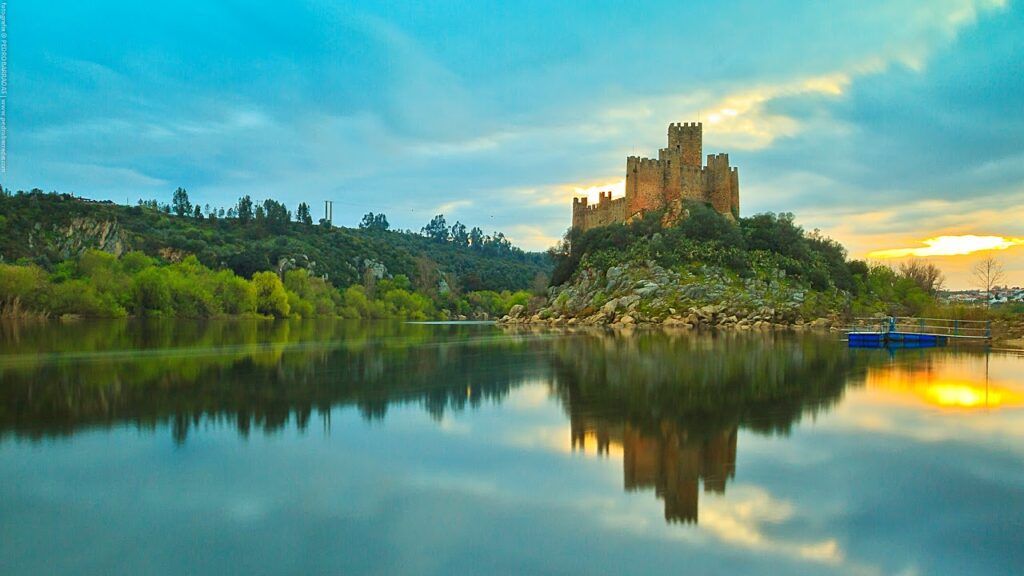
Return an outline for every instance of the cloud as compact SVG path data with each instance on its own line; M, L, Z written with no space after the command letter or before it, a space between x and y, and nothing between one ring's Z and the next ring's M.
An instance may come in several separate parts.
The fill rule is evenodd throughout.
M964 236L940 236L923 240L924 247L878 250L870 252L868 256L872 258L901 258L909 256L927 257L932 256L945 256L964 255L982 251L1005 250L1011 247L1024 244L1024 239L1018 238L1009 238L998 236L984 236L966 235Z
M181 184L202 203L227 205L243 194L275 197L290 205L335 199L339 223L354 225L364 211L385 212L395 227L419 229L439 208L456 211L465 223L500 230L530 249L558 238L568 225L572 195L621 186L627 154L655 156L670 122L704 120L706 150L728 152L740 170L742 211L793 211L808 228L818 227L847 244L855 256L944 235L1024 234L1009 217L1024 194L1024 116L1017 97L1024 89L1020 7L999 1L937 0L928 4L898 1L836 2L825 5L741 0L727 13L697 3L653 5L645 12L615 4L581 10L572 5L510 6L460 5L459 10L413 2L332 4L307 0L282 13L267 2L218 4L187 0L167 9L106 1L99 10L68 1L50 7L23 5L22 34L36 39L13 55L11 85L18 88L10 110L9 188L61 188L98 198L122 199L123 192L165 199ZM51 171L58 162L123 170L121 182L111 170ZM680 21L700 22L680 35ZM67 19L45 17L58 8ZM766 46L764 29L777 31Z

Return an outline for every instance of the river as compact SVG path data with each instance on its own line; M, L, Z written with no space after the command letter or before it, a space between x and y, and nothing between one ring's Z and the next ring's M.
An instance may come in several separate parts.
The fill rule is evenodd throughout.
M1024 356L974 347L919 350L851 350L833 334L631 333L516 331L487 324L367 324L305 321L80 322L0 326L0 574L655 574L1024 574Z

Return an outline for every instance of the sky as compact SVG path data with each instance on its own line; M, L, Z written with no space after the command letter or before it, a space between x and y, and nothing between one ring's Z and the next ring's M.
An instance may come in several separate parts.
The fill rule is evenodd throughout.
M993 254L1005 265L1009 283L1024 284L1024 9L1010 0L928 0L665 2L359 2L223 0L165 2L14 0L8 2L7 172L0 177L5 188L53 190L125 203L153 197L167 202L178 185L188 189L193 201L227 207L243 195L312 205L318 219L325 199L334 201L334 223L354 226L365 212L385 212L394 227L418 230L435 214L505 234L523 248L543 250L558 240L570 224L572 196L607 189L622 192L626 155L656 156L670 122L704 121L704 153L728 152L740 172L741 213L794 212L798 223L842 241L853 257L898 263L888 251L924 248L941 236L998 237L987 241L935 241L921 255L944 268L950 288L969 288L971 264Z

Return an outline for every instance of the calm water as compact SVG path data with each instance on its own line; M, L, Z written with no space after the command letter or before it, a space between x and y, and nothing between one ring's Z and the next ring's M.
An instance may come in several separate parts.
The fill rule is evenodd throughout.
M0 574L507 574L688 573L711 574L1021 574L1024 567L1024 357L974 350L852 351L830 337L762 335L632 335L512 333L490 325L356 325L344 323L120 323L4 327L0 333Z

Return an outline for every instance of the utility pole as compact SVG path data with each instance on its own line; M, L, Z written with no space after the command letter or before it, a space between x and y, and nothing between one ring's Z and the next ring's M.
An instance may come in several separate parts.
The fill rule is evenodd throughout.
M333 201L325 200L325 216L324 220L329 224L333 222Z

